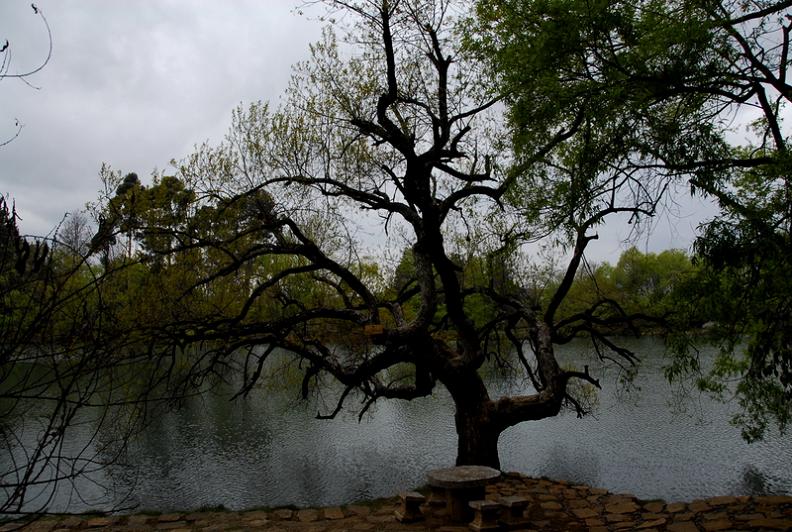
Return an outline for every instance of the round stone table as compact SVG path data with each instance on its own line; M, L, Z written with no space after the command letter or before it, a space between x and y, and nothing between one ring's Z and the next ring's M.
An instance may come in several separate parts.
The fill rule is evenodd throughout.
M469 505L470 501L484 499L486 485L498 479L501 474L498 470L483 466L457 466L449 468L435 470L428 472L428 483L434 489L438 488L444 490L448 515L451 521L460 523L469 522L472 517L472 511Z

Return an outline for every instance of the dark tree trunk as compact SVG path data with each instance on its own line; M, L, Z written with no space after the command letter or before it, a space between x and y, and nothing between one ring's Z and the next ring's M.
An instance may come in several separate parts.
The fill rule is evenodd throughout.
M467 368L460 368L439 378L450 392L455 404L455 425L458 438L457 465L482 465L499 469L498 440L503 428L496 424L493 419L492 405L485 385L475 369Z
M455 416L455 421L458 440L458 447L456 465L482 465L500 469L500 464L498 452L498 441L501 431L488 418L485 412L465 409L458 406Z

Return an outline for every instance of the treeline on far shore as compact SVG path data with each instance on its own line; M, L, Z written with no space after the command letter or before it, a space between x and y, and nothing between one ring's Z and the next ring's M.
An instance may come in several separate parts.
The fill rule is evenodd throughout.
M230 271L222 272L230 253L249 242L235 242L226 249L190 247L177 242L178 223L198 223L210 213L193 213L189 221L178 220L179 205L193 199L179 181L166 178L147 188L133 181L137 196L136 214L131 217L127 190L120 190L126 202L113 207L138 222L137 228L128 222L108 238L81 213L70 215L52 240L34 241L19 236L13 211L4 201L0 239L0 295L3 299L4 326L6 342L89 342L101 320L103 335L114 329L150 331L159 324L193 322L203 333L220 319L238 319L253 323L271 323L307 308L342 306L347 286L329 286L312 276L311 269L294 257L265 255ZM712 277L686 252L677 248L655 253L629 247L616 262L584 263L558 312L559 322L580 323L573 318L586 313L606 331L616 334L657 334L672 330L695 330L715 318L701 280ZM542 263L529 263L517 250L455 256L462 284L471 288L494 285L525 298L543 309L565 275L549 258ZM389 299L400 300L406 317L420 311L413 254L407 247L395 267L360 258L357 273ZM372 332L328 319L304 333L330 342L343 337L346 343L365 343ZM482 327L493 313L493 300L473 295L464 301L470 316ZM225 209L226 224L206 223L217 241L236 230L246 206ZM435 319L439 324L448 317L443 302L437 307ZM560 328L572 338L586 331ZM277 280L282 271L299 272ZM625 315L636 317L627 323L617 317ZM173 219L160 220L165 211Z

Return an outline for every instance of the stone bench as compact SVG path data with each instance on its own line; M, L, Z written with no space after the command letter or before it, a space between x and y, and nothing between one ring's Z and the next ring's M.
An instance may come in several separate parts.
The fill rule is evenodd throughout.
M475 500L468 503L471 509L473 509L474 513L472 522L468 525L470 529L477 531L489 531L500 530L499 520L499 516L501 509L501 505L497 502L486 500Z
M471 509L468 505L470 501L484 499L486 485L498 479L501 474L498 470L483 466L459 466L455 467L430 471L428 475L428 483L433 488L432 500L439 494L434 491L438 488L444 490L448 517L452 522L461 523L468 523L473 518Z
M424 517L421 511L420 506L425 502L425 498L422 494L412 491L400 493L401 505L395 512L396 519L400 522L405 523L411 523L423 520Z
M525 516L525 511L530 501L524 497L516 496L506 496L499 499L500 504L504 510L501 514L500 521L508 530L527 528L529 521Z

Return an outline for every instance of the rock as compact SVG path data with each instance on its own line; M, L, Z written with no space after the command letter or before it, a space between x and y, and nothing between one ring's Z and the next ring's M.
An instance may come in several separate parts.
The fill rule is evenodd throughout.
M289 509L278 509L273 512L274 516L281 520L288 520L292 519L293 514L293 510Z
M574 515L580 519L584 519L598 517L599 513L591 509L573 509L572 512Z
M156 517L157 521L161 523L173 522L181 520L183 518L182 514L174 513L169 514L163 514Z
M85 521L84 526L90 528L110 527L113 523L113 520L109 519L105 517L94 517L96 518L91 518Z
M729 529L734 527L734 524L730 520L726 519L720 519L716 520L707 520L702 523L703 528L707 531L713 531L724 530Z
M171 522L159 522L156 526L156 530L172 530L185 529L189 530L190 528L188 521L173 521Z
M753 498L757 504L766 505L771 505L792 504L792 496L757 496Z
M75 528L82 523L82 519L76 516L70 516L60 521L58 525L65 528Z
M658 527L664 525L668 521L664 518L654 519L656 520L645 521L636 527L636 529L642 529L653 528Z
M695 500L688 505L688 508L692 511L698 513L705 512L711 509L711 506L706 502L702 500Z
M584 499L578 499L566 501L566 506L571 509L575 509L590 508L592 503Z
M665 506L665 503L661 501L655 501L644 504L643 508L650 513L661 513Z
M190 528L189 522L181 520L183 521L164 522L160 522L156 524L156 530L174 530L186 528Z
M361 505L347 505L347 509L353 513L360 516L365 516L371 513L371 508L367 506Z
M734 516L734 519L740 521L747 521L752 520L761 519L765 517L764 514L758 513L752 513L750 514L739 514Z
M621 502L613 504L610 504L605 507L605 512L613 514L620 514L631 513L635 512L639 509L638 505L634 502L630 501L631 502Z
M319 518L319 512L314 509L305 509L297 511L297 520L304 523L317 521Z
M218 524L203 526L205 527L201 527L201 532L225 532L228 528L227 523L219 524Z
M24 531L37 532L49 532L52 530L55 523L41 520L35 520L24 526ZM20 528L16 528L17 530Z
M687 507L687 504L682 502L676 502L667 505L666 510L669 513L677 513L685 511Z
M788 519L773 519L765 518L763 519L757 519L749 521L748 524L751 528L762 529L789 530L792 526L792 522Z
M395 515L370 515L365 518L369 523L382 524L387 523L391 523L396 521Z
M718 497L713 497L705 500L707 503L713 506L719 506L724 505L733 504L738 502L737 498L733 496L720 496Z
M127 520L128 525L136 526L145 525L149 521L150 517L146 515L139 514L130 516Z
M699 532L699 530L693 522L687 521L682 522L676 522L668 525L666 530L670 532Z
M324 509L323 513L325 519L335 520L342 519L346 516L345 515L341 508L337 507L330 507Z
M564 508L563 507L560 503L556 502L543 502L539 504L541 505L540 506L543 510L554 511L562 510Z
M520 516L528 521L530 530L548 529L609 531L718 532L730 529L792 530L792 497L784 496L746 497L721 496L690 502L640 501L628 494L609 494L606 490L518 476L488 487L486 498L504 504L510 492L529 498L534 502ZM32 522L25 530L48 532L57 524L63 532L111 527L126 532L149 530L226 532L256 529L279 530L291 529L307 532L323 532L346 530L391 531L424 529L419 525L407 527L396 522L393 516L396 498L364 504L294 511L287 508L272 511L175 513L158 516L136 515L125 517L64 517ZM446 512L441 508L422 504L421 508L426 516L425 529L463 532L468 529L463 526L449 526ZM279 525L271 520L297 521ZM5 532L7 527L0 525L0 532Z
M242 518L247 519L267 520L270 518L270 514L265 511L257 510L259 511L252 511L244 512L241 516ZM185 517L190 521L190 516Z

